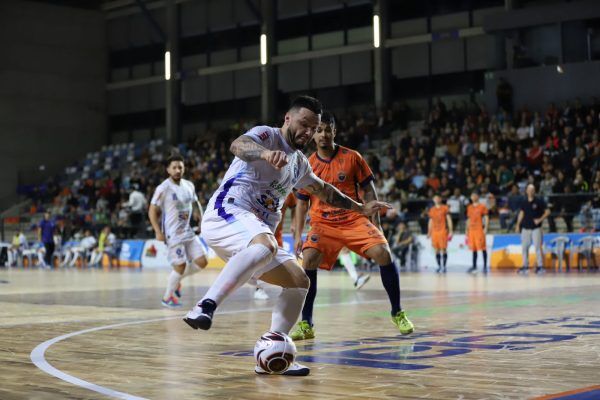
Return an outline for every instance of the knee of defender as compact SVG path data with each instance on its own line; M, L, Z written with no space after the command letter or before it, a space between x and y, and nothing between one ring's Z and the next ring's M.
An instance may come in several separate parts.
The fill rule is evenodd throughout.
M373 248L370 255L374 262L375 261L377 264L382 265L389 265L392 261L390 252L387 246L380 245L382 246L377 246Z

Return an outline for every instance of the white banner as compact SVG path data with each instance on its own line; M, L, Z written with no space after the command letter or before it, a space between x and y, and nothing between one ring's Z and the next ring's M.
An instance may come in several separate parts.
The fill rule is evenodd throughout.
M448 252L447 270L463 272L472 266L472 253L469 249L466 243L464 234L455 234L448 243L447 254ZM431 239L428 239L426 235L417 235L417 243L419 243L419 269L422 271L434 271L438 268L434 250L431 244ZM490 263L494 239L493 235L487 234L486 239L488 258L488 268L490 267ZM481 253L478 253L478 268L481 269L483 262Z

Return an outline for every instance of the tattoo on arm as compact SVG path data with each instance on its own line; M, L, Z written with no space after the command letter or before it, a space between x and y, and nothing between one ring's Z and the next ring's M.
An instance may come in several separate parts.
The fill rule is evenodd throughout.
M249 162L253 161L260 160L263 152L267 150L266 148L260 145L250 138L250 137L242 135L233 141L230 147L230 151L236 156L244 161Z
M322 182L309 184L306 188L307 191L316 196L321 200L335 207L357 211L358 207L358 203L357 203L349 197L345 195L332 185L328 183L321 181Z

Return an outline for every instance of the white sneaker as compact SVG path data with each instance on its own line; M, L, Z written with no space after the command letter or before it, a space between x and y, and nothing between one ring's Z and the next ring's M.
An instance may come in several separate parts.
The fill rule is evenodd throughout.
M273 375L296 376L306 376L310 374L310 368L307 367L296 362L283 373L274 373L270 374L257 365L255 367L255 373L263 375Z
M364 286L369 280L370 279L370 275L366 274L361 274L354 283L355 288L358 290Z
M255 291L253 296L255 300L268 300L269 298L269 296L263 288L257 287Z

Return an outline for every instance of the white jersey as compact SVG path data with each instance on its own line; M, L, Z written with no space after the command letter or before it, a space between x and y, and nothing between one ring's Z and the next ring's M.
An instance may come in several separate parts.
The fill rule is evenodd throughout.
M86 237L85 237L81 240L80 245L83 248L87 250L90 250L95 247L97 243L96 239L92 236L88 236Z
M150 203L161 208L162 216L162 230L165 235L168 246L173 246L186 241L192 240L195 236L189 222L192 214L192 203L198 201L193 183L185 179L181 179L179 185L168 178L157 187Z
M286 198L293 188L299 189L305 186L310 182L308 178L312 171L309 161L303 153L289 146L282 135L279 128L264 126L256 126L244 134L269 150L277 150L285 152L290 162L279 171L263 160L246 162L236 157L227 171L219 188L212 197L206 210L216 210L221 217L226 220L233 218L224 208L228 205L234 205L242 209L252 212L274 230L281 218L281 209Z

